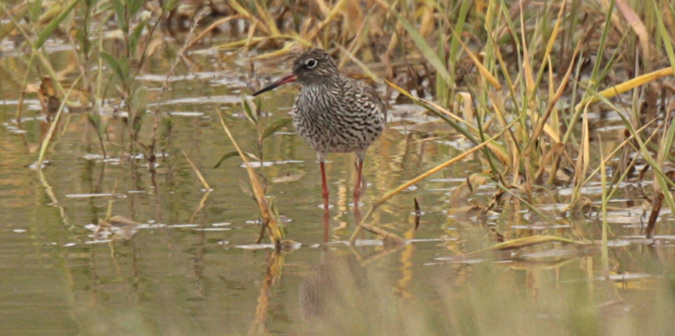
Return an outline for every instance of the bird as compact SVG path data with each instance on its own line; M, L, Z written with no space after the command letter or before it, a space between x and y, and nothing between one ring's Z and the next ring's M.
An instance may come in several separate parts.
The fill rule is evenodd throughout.
M292 123L298 134L315 150L320 165L322 185L322 194L325 212L328 212L329 196L325 168L325 158L327 153L356 153L357 181L353 193L356 210L362 189L363 165L367 149L380 137L385 127L387 116L386 108L375 89L369 84L341 75L335 62L326 50L315 48L304 52L294 60L291 73L282 77L252 95L257 96L285 84L295 82L302 85L291 110Z

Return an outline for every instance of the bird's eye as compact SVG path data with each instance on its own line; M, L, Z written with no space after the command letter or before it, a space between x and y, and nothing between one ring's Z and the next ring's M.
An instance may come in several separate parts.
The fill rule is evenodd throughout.
M318 63L316 59L311 58L305 61L306 68L311 69L317 66Z

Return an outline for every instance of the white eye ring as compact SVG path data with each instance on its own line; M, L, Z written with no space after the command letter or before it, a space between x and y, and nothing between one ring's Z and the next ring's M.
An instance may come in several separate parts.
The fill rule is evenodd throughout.
M317 66L318 63L316 59L312 58L311 58L305 61L306 68L311 69Z

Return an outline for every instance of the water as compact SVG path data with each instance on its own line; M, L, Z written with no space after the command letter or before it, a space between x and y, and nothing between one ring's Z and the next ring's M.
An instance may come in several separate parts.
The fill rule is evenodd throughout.
M163 154L154 173L142 157L129 158L121 120L104 112L110 139L105 141L108 157L103 157L95 133L82 112L66 114L41 171L27 168L36 160L40 135L39 103L29 94L26 117L20 128L14 121L19 89L17 82L3 81L0 85L0 321L6 334L164 335L274 333L346 334L358 329L363 334L459 333L466 334L538 334L552 330L574 335L579 327L610 334L659 334L672 326L675 235L672 217L665 205L654 242L645 241L641 221L645 221L640 193L651 188L650 182L624 184L610 207L610 279L602 278L599 247L552 244L488 254L466 254L495 244L500 240L540 234L598 241L601 227L595 217L601 191L599 181L591 182L583 192L592 204L586 216L555 213L567 205L571 189L564 187L538 196L539 208L557 221L551 224L511 200L483 216L472 208L473 202L488 204L497 189L488 184L478 187L472 195L460 187L467 177L483 170L478 155L450 167L407 190L376 210L372 223L412 241L404 246L385 246L366 233L354 248L345 244L355 227L351 194L356 177L352 155L330 155L327 167L331 199L329 240L324 242L319 171L314 153L289 127L264 141L264 164L256 169L267 178L269 198L278 211L288 238L301 244L293 252L277 254L265 244L254 244L260 230L259 210L250 193L247 174L238 157L228 159L217 169L212 168L222 155L234 149L220 125L216 107L224 112L226 122L246 152L256 152L257 131L245 118L240 105L240 94L248 91L237 69L222 69L204 57L201 61L214 67L171 82L170 91L162 97L160 89L167 64L152 64L153 73L141 77L151 110L158 101L163 113L173 116L173 133L161 132L159 150ZM410 105L397 106L385 135L369 150L363 174L368 183L361 207L362 213L378 196L472 147L461 137ZM289 86L271 93L261 100L267 124L287 115L296 90ZM105 218L112 200L112 214L134 222L111 227L99 226L99 219ZM185 151L213 189L205 190L181 151ZM423 211L419 229L415 230L413 198L417 198ZM146 115L142 143L150 143L152 115ZM13 57L0 58L0 67L18 72ZM594 117L598 125L617 124L612 118ZM619 142L604 138L609 149Z

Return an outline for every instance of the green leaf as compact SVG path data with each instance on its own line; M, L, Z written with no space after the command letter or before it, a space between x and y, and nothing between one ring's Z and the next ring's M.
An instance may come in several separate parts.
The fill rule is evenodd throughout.
M253 112L255 108L254 104L247 98L243 96L241 98L244 111L247 118L248 120L257 125L258 121L255 116Z
M129 61L126 55L121 55L118 59L120 66L121 72L122 70L122 75L124 79L128 79L129 75Z
M132 109L141 112L147 109L148 102L147 91L142 85L137 85L132 91L128 101Z
M102 121L102 119L99 113L95 112L88 112L87 115L88 120L94 129L96 129L97 133L102 137L105 135L105 131L107 127L106 123Z
M291 118L283 118L278 120L277 120L267 127L261 136L260 141L261 141L268 137L272 135L280 129L284 127L289 124L292 120Z
M125 78L124 73L121 66L119 61L115 57L108 53L104 51L100 51L100 57L104 60L113 71L120 81L124 82Z
M138 42L139 39L142 32L148 21L147 19L137 25L134 29L130 37L129 42L130 55L135 55Z
M104 12L106 21L108 20L115 15L115 13L113 9L113 6L110 1L103 1L100 5L96 6L92 6L93 10L91 14L92 17L96 17L101 16Z
M80 45L84 55L89 54L90 46L87 35L85 30L81 28L78 28L76 32L76 38Z
M120 29L122 30L125 35L128 33L129 28L126 14L125 7L121 1L122 0L111 0L111 2L115 11L119 24Z
M51 35L58 26L70 13L79 2L81 0L74 0L53 20L46 26L44 30L40 33L38 38L34 45L34 49L39 49Z
M213 168L219 168L222 163L228 159L239 155L237 151L233 151L225 154L224 154L214 166ZM259 160L259 158L253 154L247 152L243 154L254 160Z
M99 126L101 121L101 118L99 114L94 112L88 112L87 115L88 120L93 127L94 125L94 128L98 129Z
M128 9L129 15L129 16L133 16L134 15L141 9L144 2L144 0L126 0L126 4Z
M215 169L220 167L221 164L226 160L233 157L238 156L238 152L236 151L232 151L223 155L219 160L214 166L213 168Z

